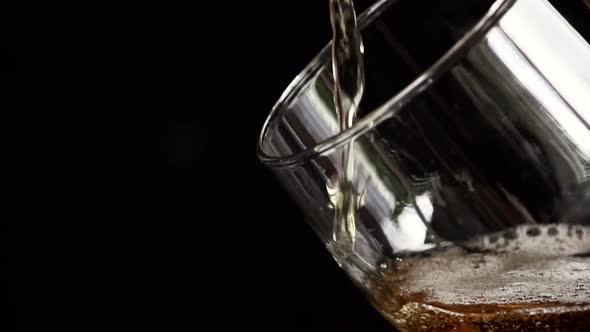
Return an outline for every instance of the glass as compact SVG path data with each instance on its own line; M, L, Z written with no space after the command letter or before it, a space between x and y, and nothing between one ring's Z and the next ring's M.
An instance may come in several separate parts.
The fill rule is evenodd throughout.
M400 330L531 330L541 328L579 331L590 329L590 208L590 100L590 46L585 38L590 34L590 6L584 1L570 1L558 9L547 0L450 1L418 0L381 0L359 16L365 48L366 91L359 108L359 120L349 129L340 133L333 102L330 45L320 52L286 90L268 117L259 140L258 156L275 174L307 217L310 225L345 272L366 294L375 307ZM355 172L349 187L355 192L354 244L344 245L333 238L339 224L337 179L343 178L341 161L345 149L350 147Z

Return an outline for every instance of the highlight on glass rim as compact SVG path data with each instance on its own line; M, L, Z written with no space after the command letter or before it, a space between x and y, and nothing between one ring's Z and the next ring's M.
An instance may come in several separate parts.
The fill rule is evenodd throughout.
M400 331L590 331L590 8L585 1L511 0L438 1L430 0L379 0L362 13L357 13L352 0L329 0L332 40L286 88L263 126L258 146L258 158L273 171L285 190L305 213L306 221L337 263L385 319Z

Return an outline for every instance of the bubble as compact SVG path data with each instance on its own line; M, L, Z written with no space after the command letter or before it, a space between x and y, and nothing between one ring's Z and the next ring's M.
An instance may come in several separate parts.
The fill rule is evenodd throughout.
M518 238L518 236L517 232L513 229L509 230L508 230L503 233L503 237L506 239L510 240L514 240Z
M499 240L499 236L496 234L492 234L489 238L490 245L491 244L495 243Z
M520 226L508 231L504 231L481 238L472 239L473 243L484 246L485 251L476 253L452 246L440 251L432 250L430 257L418 256L409 257L401 268L407 279L401 286L404 292L410 294L427 294L428 301L466 305L487 303L502 304L516 303L520 304L546 302L580 303L580 301L590 301L590 297L584 293L590 293L590 267L587 258L574 256L578 253L588 252L589 245L580 242L574 237L567 238L568 225L552 225ZM573 226L572 235L579 228L586 237L586 226ZM508 247L500 246L508 241Z
M526 234L531 237L535 237L541 234L541 233L540 229L536 227L532 227L527 230Z

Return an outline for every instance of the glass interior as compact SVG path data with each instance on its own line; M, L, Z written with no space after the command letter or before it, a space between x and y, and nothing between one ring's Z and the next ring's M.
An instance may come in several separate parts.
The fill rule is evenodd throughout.
M538 318L549 327L590 329L590 265L587 259L590 249L590 116L590 66L584 65L590 58L590 48L580 20L568 20L559 8L544 0L490 1L414 1L381 1L365 14L362 33L365 46L366 91L359 110L363 120L388 106L387 116L370 123L349 140L320 151L313 149L340 134L333 101L333 83L328 49L324 50L288 89L265 125L258 152L305 213L310 224L344 270L369 296L379 310L401 330L419 330L421 316L445 328L461 326L454 318L462 316L471 328L511 330L520 314ZM335 241L343 194L354 197L354 243L347 246ZM342 186L343 151L350 149L355 177ZM422 76L459 44L468 45L454 54L435 76ZM419 88L411 89L417 78L425 81ZM478 38L464 39L478 28ZM570 316L541 316L545 314L553 312ZM456 313L447 318L441 311Z

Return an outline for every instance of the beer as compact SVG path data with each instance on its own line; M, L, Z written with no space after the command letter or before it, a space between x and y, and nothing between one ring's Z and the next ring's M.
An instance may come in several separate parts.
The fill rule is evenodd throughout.
M590 227L577 225L524 225L499 233L485 236L460 246L448 245L434 250L397 259L382 265L381 273L369 280L369 291L373 304L386 318L403 331L590 331Z
M333 90L333 99L340 132L344 131L351 127L355 120L358 107L363 95L365 82L364 71L363 44L360 31L357 25L355 8L352 0L329 0L331 21L333 36L331 52L332 60L332 69L334 85ZM355 173L353 142L343 148L338 172L328 185L327 189L335 212L334 217L333 239L334 243L344 249L354 250L356 231L355 217L362 195L362 191L355 182L356 178Z

